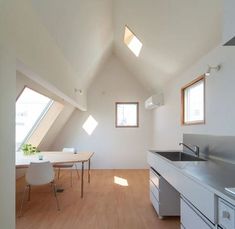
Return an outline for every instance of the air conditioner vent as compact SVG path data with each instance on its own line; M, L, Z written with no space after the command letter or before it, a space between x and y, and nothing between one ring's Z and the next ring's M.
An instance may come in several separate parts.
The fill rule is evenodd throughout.
M161 93L159 94L157 94L153 95L146 100L145 103L145 108L147 109L151 109L156 108L163 105L163 94Z

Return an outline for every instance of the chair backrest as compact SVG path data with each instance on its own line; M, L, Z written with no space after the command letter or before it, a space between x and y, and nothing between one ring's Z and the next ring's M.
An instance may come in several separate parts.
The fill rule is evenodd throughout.
M63 150L63 152L74 153L76 152L75 148L63 148L62 152Z
M51 163L49 162L42 162L38 163L30 163L30 164L27 170L25 178L27 183L30 185L42 185L47 184L53 181L54 179L54 171Z

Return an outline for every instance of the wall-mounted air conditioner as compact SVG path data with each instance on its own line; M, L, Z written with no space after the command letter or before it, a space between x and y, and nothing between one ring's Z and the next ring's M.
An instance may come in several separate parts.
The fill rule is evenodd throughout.
M147 109L151 109L156 108L163 105L164 104L163 95L162 93L158 94L153 95L146 100L145 103L145 108Z

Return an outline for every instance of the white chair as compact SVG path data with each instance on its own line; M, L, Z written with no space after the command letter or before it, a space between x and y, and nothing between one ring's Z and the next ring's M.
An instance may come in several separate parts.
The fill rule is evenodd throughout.
M31 186L38 186L47 184L51 184L54 194L54 195L56 199L57 209L60 210L59 203L57 197L56 189L56 185L54 181L55 174L53 168L52 164L49 162L42 162L38 163L30 163L26 173L25 178L27 185L26 185L24 190L23 197L21 204L20 213L20 217L22 214L23 204L25 197L26 190L28 189L28 201L30 200Z
M58 170L58 179L59 181L60 173L60 169L69 168L70 168L70 178L71 188L72 186L72 174L73 170L72 169L74 165L76 170L77 174L79 180L79 174L78 169L76 163L63 163L61 164L56 164L55 163L54 168L57 168ZM69 153L75 153L75 151L76 153L75 148L63 148L63 150L61 151Z

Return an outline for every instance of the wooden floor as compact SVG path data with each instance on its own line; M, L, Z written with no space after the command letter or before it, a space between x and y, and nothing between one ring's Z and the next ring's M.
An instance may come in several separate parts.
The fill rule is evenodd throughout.
M175 217L167 218L163 220L159 220L149 200L148 170L92 170L91 179L91 183L87 184L87 176L85 177L84 198L80 199L80 180L78 181L75 172L73 179L73 187L70 187L70 177L68 171L62 171L60 180L56 182L65 189L63 193L58 193L58 197L60 202L61 211L57 211L55 199L51 192L51 186L36 187L32 188L31 200L29 202L25 201L23 211L23 216L16 219L16 228L19 229L80 229L167 229L180 229L179 218ZM22 196L22 192L24 188L24 179L17 179L16 188L16 211L18 216L20 203ZM114 183L114 176L125 179L128 183L128 186L124 186Z

